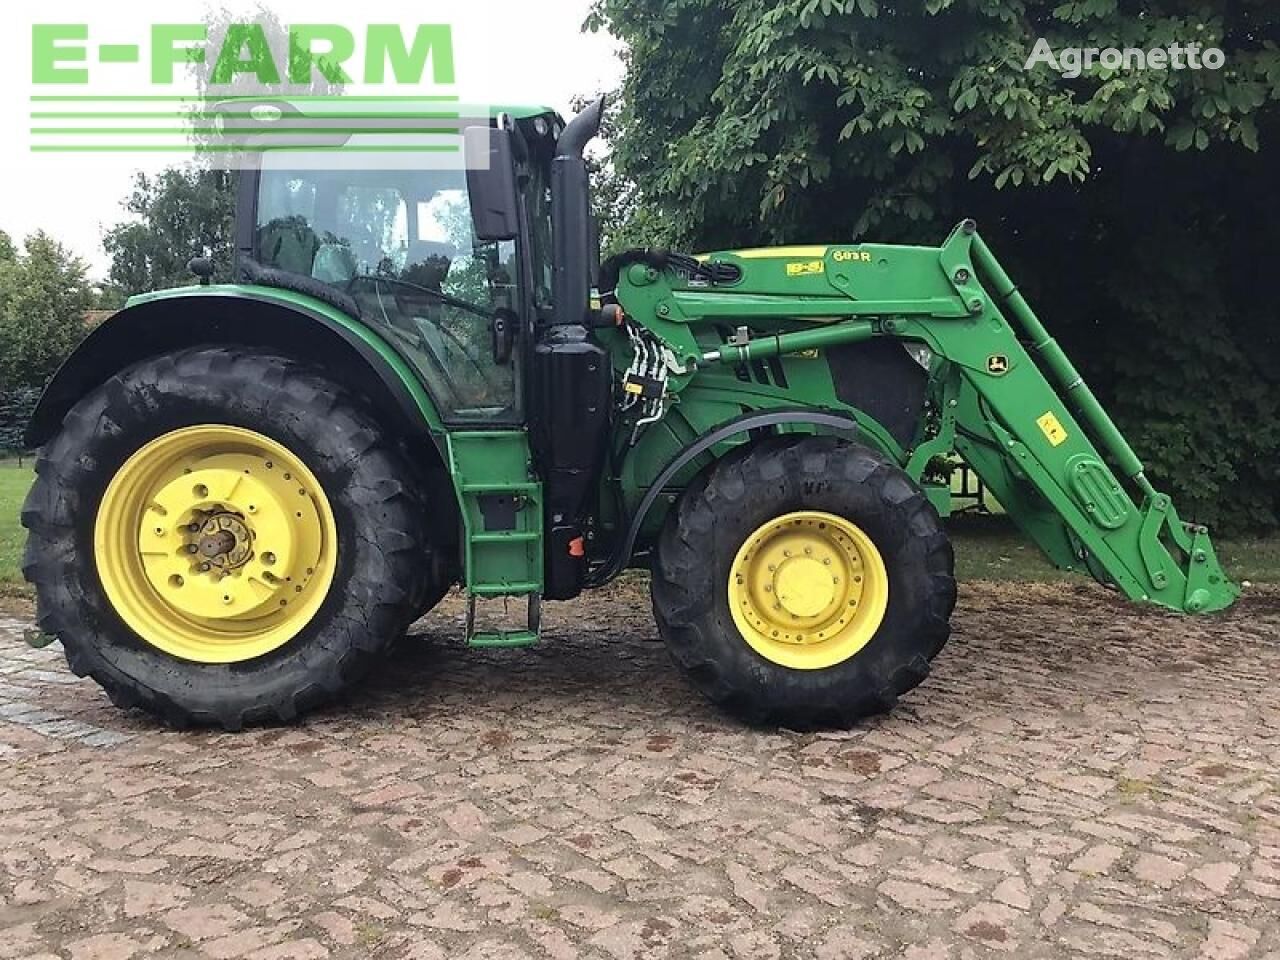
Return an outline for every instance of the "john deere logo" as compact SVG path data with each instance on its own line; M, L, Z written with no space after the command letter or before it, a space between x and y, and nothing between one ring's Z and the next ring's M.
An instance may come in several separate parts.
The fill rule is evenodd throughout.
M998 354L989 356L986 364L988 373L995 376L1001 376L1007 373L1010 368L1009 360L1006 355Z

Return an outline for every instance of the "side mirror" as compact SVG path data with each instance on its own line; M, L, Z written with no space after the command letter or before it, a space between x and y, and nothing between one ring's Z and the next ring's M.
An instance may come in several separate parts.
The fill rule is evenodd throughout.
M464 130L464 146L470 207L476 237L483 242L500 242L514 240L519 234L518 203L513 147L510 131L486 127L470 127Z

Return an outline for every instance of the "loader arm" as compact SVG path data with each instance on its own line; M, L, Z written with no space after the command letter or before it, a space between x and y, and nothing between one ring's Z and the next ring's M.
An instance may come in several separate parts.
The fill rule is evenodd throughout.
M967 221L942 246L940 265L957 293L972 309L977 327L931 318L888 323L900 336L922 338L936 353L960 367L963 381L956 397L956 449L985 481L1021 528L1060 566L1085 565L1100 581L1112 583L1130 598L1193 614L1227 608L1239 592L1222 571L1205 526L1181 522L1169 496L1157 491L1146 476L1143 464L1057 342L1053 339L973 226Z
M1155 490L1134 451L978 234L974 222L966 221L939 247L857 245L726 252L700 258L702 263L733 265L739 278L730 284L690 283L673 273L637 263L623 273L617 291L622 306L691 371L671 378L671 390L678 394L711 364L741 367L774 358L798 357L884 337L927 346L932 352L930 386L934 415L901 463L917 481L933 459L957 453L968 462L1016 522L1059 568L1084 570L1133 599L1192 614L1226 609L1240 594L1221 569L1205 526L1182 522L1168 496ZM706 330L729 323L743 324L731 340L708 350ZM832 405L809 396L810 405Z

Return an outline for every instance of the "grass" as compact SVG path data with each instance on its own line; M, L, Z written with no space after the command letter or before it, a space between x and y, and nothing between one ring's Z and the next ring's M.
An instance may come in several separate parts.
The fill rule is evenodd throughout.
M1006 515L959 515L948 521L947 529L952 541L955 554L957 579L963 580L988 580L1046 582L1075 578L1077 574L1061 571L1051 565L1035 545L1020 533Z
M25 531L20 527L19 518L21 506L34 475L29 460L20 467L12 461L0 461L0 596L27 593L20 569L22 551L25 540Z
M957 576L961 581L976 579L1033 582L1046 582L1078 578L1080 574L1061 571L1051 566L1035 546L1016 529L1005 515L964 515L949 520L948 529L955 547ZM1280 535L1267 538L1230 539L1215 537L1213 542L1219 559L1229 576L1238 582L1244 580L1254 583L1280 583Z
M1022 536L1005 516L959 516L948 523L955 547L957 575L960 580L994 580L1032 582L1051 582L1080 576L1056 570L1046 561L1035 546ZM13 462L0 460L0 596L30 596L19 569L25 534L18 521L21 505L33 476L29 463L20 467ZM1262 583L1280 583L1280 535L1262 539L1215 540L1218 556L1233 579Z

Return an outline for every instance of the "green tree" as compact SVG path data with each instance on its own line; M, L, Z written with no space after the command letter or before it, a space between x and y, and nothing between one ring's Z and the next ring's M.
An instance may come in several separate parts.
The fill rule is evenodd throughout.
M36 232L26 239L23 251L9 260L0 261L0 392L8 392L16 388L42 386L85 334L85 313L92 303L93 291L86 279L87 265L66 248L43 232Z
M614 174L635 197L609 231L615 241L703 250L783 242L876 240L937 243L958 219L972 215L1036 306L1108 402L1157 476L1193 517L1243 528L1275 525L1280 518L1280 346L1273 332L1277 313L1262 271L1280 245L1280 195L1274 177L1280 130L1280 8L1266 0L1159 0L1136 7L1113 0L936 0L894 5L872 0L600 0L587 26L609 29L630 47L611 161ZM1195 42L1225 51L1224 69L1128 71L1093 65L1071 80L1044 63L1024 70L1039 37L1056 50L1073 47L1153 48Z
M230 280L233 267L233 221L235 194L235 172L195 167L168 169L157 175L136 174L133 192L123 205L132 218L108 230L102 243L111 260L108 277L110 286L125 296L194 283L186 265L193 256L212 256L217 268L216 279Z
M19 387L14 389L0 390L0 453L20 452L26 448L25 437L26 427L36 407L41 392L33 387Z
M0 263L11 262L16 259L16 249L9 235L0 229Z

